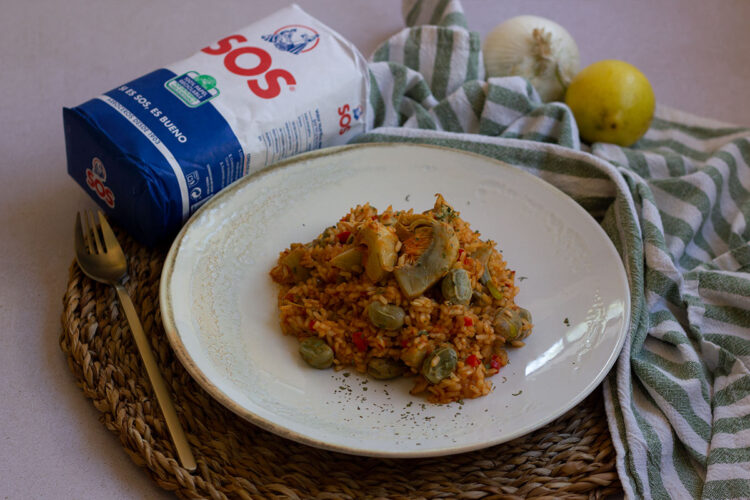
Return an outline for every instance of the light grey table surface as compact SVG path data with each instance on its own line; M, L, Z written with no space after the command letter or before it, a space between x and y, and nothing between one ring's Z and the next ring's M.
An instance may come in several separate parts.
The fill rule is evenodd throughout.
M123 451L117 439L98 422L97 412L76 386L58 345L62 298L73 253L72 232L75 211L94 205L66 173L61 107L75 105L156 68L184 58L210 42L258 19L287 3L253 0L214 3L180 2L174 0L114 2L86 0L3 1L0 22L0 261L0 490L1 499L94 499L169 498ZM580 46L583 65L605 58L624 59L638 66L651 80L659 103L722 121L750 126L750 0L667 0L615 2L588 0L545 1L539 0L465 0L464 5L470 27L484 34L501 21L518 14L538 14L555 20L568 29ZM307 11L351 40L366 56L389 35L403 28L400 1L321 0L299 2Z

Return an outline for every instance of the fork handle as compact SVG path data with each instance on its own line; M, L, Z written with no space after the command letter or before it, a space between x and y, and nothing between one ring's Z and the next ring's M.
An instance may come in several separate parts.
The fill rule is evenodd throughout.
M180 463L185 469L192 471L196 469L196 463L183 429L178 419L176 411L171 399L165 382L160 372L153 353L129 294L122 284L114 284L121 305L127 319L149 379L153 388L159 405L165 418L167 427L175 446Z

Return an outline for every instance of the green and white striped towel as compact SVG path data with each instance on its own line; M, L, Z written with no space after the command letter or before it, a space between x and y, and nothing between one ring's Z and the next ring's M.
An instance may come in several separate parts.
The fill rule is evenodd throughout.
M750 498L750 243L750 129L713 122L659 106L647 135L629 149L607 144L581 145L572 112L563 103L543 103L527 81L518 77L485 79L478 34L469 31L458 0L405 0L404 11L407 27L377 48L371 63L371 132L359 137L356 142L394 141L437 144L476 152L511 163L557 186L602 221L602 225L619 250L629 278L632 298L631 329L617 365L603 384L608 420L617 453L618 471L628 498Z

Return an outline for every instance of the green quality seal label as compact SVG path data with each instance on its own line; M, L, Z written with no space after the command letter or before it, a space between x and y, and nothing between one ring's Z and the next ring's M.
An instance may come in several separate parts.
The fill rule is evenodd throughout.
M181 100L188 107L194 108L204 104L219 95L219 91L216 87L216 79L210 75L205 74L201 74L196 71L190 71L166 81L165 88Z

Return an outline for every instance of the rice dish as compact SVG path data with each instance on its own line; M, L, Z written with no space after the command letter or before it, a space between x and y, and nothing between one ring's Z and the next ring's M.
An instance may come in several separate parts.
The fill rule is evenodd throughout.
M532 330L531 314L513 301L518 292L514 271L508 268L494 241L485 240L438 194L433 208L421 213L388 208L381 212L367 203L355 207L310 243L294 243L282 252L269 275L280 285L278 304L282 332L298 338L300 355L313 368L338 370L348 367L378 379L406 376L414 378L412 394L423 395L432 403L445 403L483 396L492 390L491 378L508 363L507 348L520 348Z

